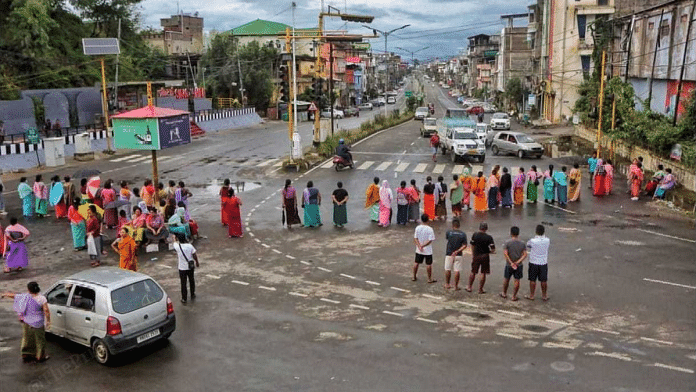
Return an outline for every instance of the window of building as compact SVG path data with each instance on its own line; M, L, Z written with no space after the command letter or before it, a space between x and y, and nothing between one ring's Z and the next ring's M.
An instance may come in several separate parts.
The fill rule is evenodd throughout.
M609 0L598 0L597 2L598 6L608 6L609 4Z
M577 15L578 31L579 37L582 41L583 40L585 39L586 31L586 24L587 20L586 19L586 15Z
M591 57L588 55L582 55L580 56L581 60L583 74L585 79L588 79L590 75Z

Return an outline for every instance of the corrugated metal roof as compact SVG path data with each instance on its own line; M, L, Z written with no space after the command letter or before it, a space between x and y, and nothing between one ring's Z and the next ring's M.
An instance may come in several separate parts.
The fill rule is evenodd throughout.
M259 19L258 19L234 28L229 31L232 35L243 36L268 36L285 35L287 27L288 28L292 29L292 26L277 22L270 21ZM295 28L296 32L310 30L316 30L316 28Z

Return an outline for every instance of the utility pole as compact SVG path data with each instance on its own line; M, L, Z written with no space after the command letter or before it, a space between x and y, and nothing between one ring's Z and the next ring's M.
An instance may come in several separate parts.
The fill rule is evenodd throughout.
M603 51L601 61L600 83L599 100L598 125L597 134L597 156L601 158L601 146L602 124L602 115L603 111L604 91L605 83L604 79L605 71L606 51Z
M239 55L239 48L237 48L237 61L239 77L240 89L240 98L242 102L241 103L243 107L245 106L244 99L244 90L245 92L243 85L243 77L241 69L241 65Z
M114 91L115 105L116 110L118 111L118 96L119 66L119 62L120 52L116 57L115 83ZM121 18L119 18L118 21L117 39L120 44L121 30Z
M293 87L293 125L294 123L293 132L291 143L293 143L294 139L294 133L298 131L297 108L297 80L296 76L297 72L296 60L295 35L295 15L296 3L292 1L292 18L293 22L292 33L292 55L293 81L292 79ZM292 158L292 152L291 155Z
M385 98L385 117L387 114L387 107L386 103L387 99L387 92L389 88L389 68L390 56L388 52L388 46L387 44L389 35L398 30L400 30L410 26L410 24L406 24L398 28L393 29L389 31L382 31L363 24L363 27L373 30L374 33L379 32L384 36L385 40L385 49L384 53L386 60L386 82L384 94Z
M330 47L329 62L330 71L329 82L329 93L331 125L331 134L333 137L334 131L334 107L333 103L334 99L333 94L334 96L333 83L333 43L329 43Z
M687 28L687 32L684 44L682 63L676 98L675 103L674 114L672 124L676 127L678 116L678 112L680 101L686 64L687 55L690 39L690 35L693 22L694 18L694 12L696 9L696 0L693 1L689 23Z

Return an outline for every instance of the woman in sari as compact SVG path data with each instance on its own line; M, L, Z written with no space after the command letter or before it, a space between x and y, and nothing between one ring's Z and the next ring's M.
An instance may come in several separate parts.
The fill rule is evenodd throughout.
M391 222L391 218L392 210L391 205L393 198L393 193L389 186L388 181L384 180L380 189L380 198L379 217L379 221L378 226L383 227L388 227Z
M155 193L156 191L151 179L146 179L141 190L141 195L142 199L146 204L146 206L153 206L154 204Z
M538 174L536 165L532 165L530 170L527 175L528 180L527 183L527 199L528 203L536 203L538 196L538 185L542 176L539 172Z
M519 167L519 173L515 176L513 184L513 197L515 206L522 206L524 199L524 188L526 177L523 167Z
M129 232L138 245L143 241L147 217L147 214L143 214L143 208L140 205L133 207L132 219L126 227L130 228ZM140 203L144 206L144 202Z
M370 184L366 191L366 199L365 208L370 210L370 217L371 221L375 222L379 222L379 199L380 201L379 192L379 178L375 177L373 180L373 184Z
M168 221L176 212L177 205L174 199L168 199L167 204L164 209L164 214L163 214L165 221Z
M464 169L463 174L459 178L462 188L463 195L461 208L465 207L467 211L471 210L471 197L473 193L473 189L475 180L471 173L471 169L468 167Z
M463 199L468 208L468 198L470 194L471 189L464 191L464 186L460 180L460 177L454 173L453 178L454 182L450 184L450 199L453 218L457 218L461 216L462 206Z
M410 184L411 184L409 188L407 188L409 192L409 220L414 222L418 222L420 218L420 207L421 193L416 184L415 179L411 179Z
M33 214L33 192L30 186L25 182L27 181L26 177L21 177L19 182L17 191L19 196L22 201L22 205L23 215L26 217L31 217Z
M223 186L220 189L219 194L221 202L221 222L223 226L228 226L228 222L226 221L226 217L224 207L224 201L228 196L228 191L230 187L230 180L226 178L223 182Z
M595 166L595 170L592 179L595 182L592 184L593 194L595 196L606 196L606 175L604 161L599 157Z
M28 293L18 294L6 292L1 294L0 298L8 297L14 299L13 309L18 315L23 328L23 334L21 344L21 355L24 362L42 362L50 358L46 352L46 344L45 329L50 327L50 313L46 298L40 294L40 288L37 282L32 281L27 284Z
M68 218L70 222L73 240L74 251L79 251L86 248L86 244L85 240L86 236L86 223L84 219L78 211L80 203L80 198L74 198L72 205L68 209Z
M135 241L130 235L128 227L123 227L119 233L119 237L111 245L112 249L119 255L119 268L126 270L129 270L137 272L137 250L138 246Z
M614 170L612 161L608 158L604 164L605 178L605 194L610 196L613 186Z
M426 179L426 183L423 189L423 199L424 213L428 215L429 219L432 221L436 219L435 210L435 186L432 182L432 179L429 175Z
M23 226L19 224L16 217L12 217L10 220L10 226L6 227L4 232L5 242L7 247L4 253L5 257L5 265L4 272L8 273L15 269L19 271L28 266L28 252L24 241L31 233Z
M45 184L42 181L42 175L38 174L35 178L35 181L33 185L33 192L36 200L35 203L35 211L38 217L43 217L47 214L48 200L48 193L49 191Z
M80 181L80 190L81 204L84 204L91 203L90 197L87 190L87 184L88 180L86 178L82 178Z
M88 217L86 225L86 230L88 239L88 253L90 257L92 267L96 267L100 265L100 261L101 255L106 253L103 249L103 239L101 233L102 220L95 205L89 205Z
M642 168L642 163L638 162L632 169L628 177L631 179L631 200L636 201L639 199L640 192L644 176Z
M559 206L565 207L567 204L568 191L567 188L567 177L566 173L568 168L564 165L561 170L554 173L553 175L554 185L556 189L556 195Z
M512 177L508 171L507 167L503 167L503 173L500 179L499 190L500 195L501 193L501 203L502 207L507 208L511 208L513 203L512 194L512 188L513 186Z
M486 188L486 179L482 171L479 171L477 178L474 179L472 185L472 192L474 195L474 210L480 212L487 211Z
M228 196L223 201L223 207L225 218L228 223L228 236L231 238L235 237L240 239L243 235L242 224L240 207L243 205L242 201L237 197L235 195L234 189L230 187L228 190Z
M667 191L673 189L676 184L676 180L672 172L671 168L667 168L665 174L660 183L657 187L654 193L654 198L665 200L664 199Z
M145 235L147 239L147 244L153 243L158 244L162 240L166 239L169 235L169 234L164 224L164 219L158 209L153 207L149 207L150 212L146 220L146 228Z
M129 188L127 181L121 181L120 186L119 194L118 196L118 200L124 202L128 202L120 207L119 206L119 211L123 211L125 210L126 218L130 220L132 215L132 207L131 203L132 193ZM119 217L121 213L119 212Z
M338 227L343 227L347 222L347 208L346 204L349 198L348 193L343 187L343 183L339 181L337 184L337 189L334 190L332 194L333 210L333 224Z
M321 195L318 189L314 188L312 181L308 181L307 186L303 193L302 203L302 207L304 210L304 227L317 227L322 225L320 211L319 207L321 203Z
M285 216L287 227L290 228L294 224L301 224L301 222L298 211L297 206L297 198L296 191L295 187L291 185L291 179L286 179L285 185L282 191L282 207L285 212Z
M55 215L57 219L59 219L67 217L67 209L66 200L70 202L69 196L65 193L65 189L63 185L60 181L60 177L56 175L52 178L52 182L50 190L49 195L54 192L54 188L56 189L55 192L59 192L58 188L62 191L63 195L58 202L54 205Z
M494 210L498 207L499 184L497 168L496 166L492 171L490 176L488 180L488 210Z
M436 205L435 210L435 214L438 218L442 218L443 220L447 220L447 210L446 206L447 192L447 186L444 182L444 176L438 176L438 181L435 185Z
M408 191L406 187L407 184L406 181L401 181L399 188L398 187L396 191L397 211L396 223L400 225L406 225L408 222Z
M581 188L581 182L582 174L579 168L579 164L575 163L569 174L568 201L573 202L579 200Z
M108 207L110 204L115 202L116 198L116 193L112 188L112 184L111 179L105 183L104 188L101 193L101 197L104 208L104 222L108 229L115 228L118 224L118 216L116 207Z
M185 185L184 181L179 181L178 186L175 192L175 198L177 205L182 202L185 206L185 218L187 222L190 218L188 207L188 198L192 197L193 195Z
M189 239L191 236L190 226L188 222L185 218L185 212L186 212L184 207L177 207L176 212L168 221L168 228L169 232L176 235L180 238L184 238Z
M544 173L543 185L544 193L544 199L545 203L549 203L554 204L555 202L555 183L553 177L554 173L553 169L553 165L549 165L549 169Z
M662 179L665 176L664 167L662 164L658 164L658 170L654 174L651 179L646 185L645 190L646 195L653 196L656 189Z

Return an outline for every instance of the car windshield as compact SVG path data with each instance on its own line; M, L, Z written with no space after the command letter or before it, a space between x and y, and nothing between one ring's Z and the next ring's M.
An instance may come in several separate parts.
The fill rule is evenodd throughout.
M115 290L111 294L112 307L115 312L121 314L126 314L160 301L163 296L163 292L153 280L146 279Z
M495 113L492 118L495 119L508 119L508 115L503 113Z
M436 125L436 120L434 119L425 119L424 121L424 125L428 125L432 126Z
M428 110L428 108L424 107L420 107L416 109L416 112L427 112Z
M523 134L521 134L516 136L518 143L535 143L536 141L527 135Z
M474 133L467 131L456 131L454 134L454 140L471 139L477 139L476 135Z

